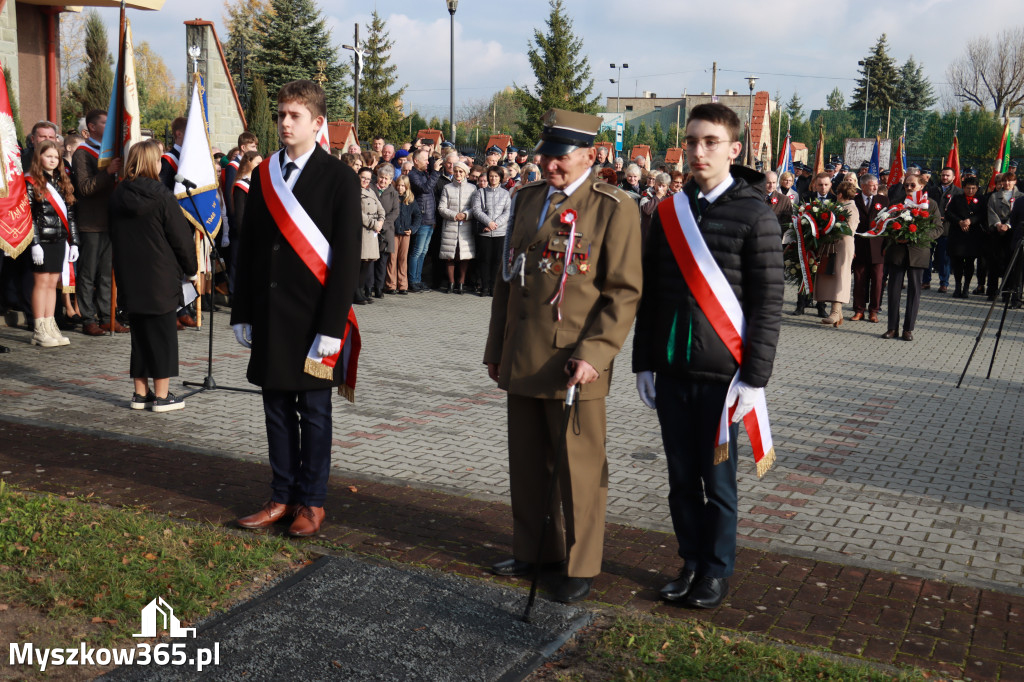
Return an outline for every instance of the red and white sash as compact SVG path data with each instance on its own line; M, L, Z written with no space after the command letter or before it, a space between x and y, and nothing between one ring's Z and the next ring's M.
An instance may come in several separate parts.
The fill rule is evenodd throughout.
M671 201L663 201L657 208L671 250L688 286L702 311L737 363L742 365L743 345L746 332L746 323L741 304L707 246L692 214L686 193L680 192L673 196ZM758 477L763 476L774 462L775 457L768 416L764 388L758 388L754 408L742 420L751 442ZM729 427L735 408L725 404L722 408L713 463L718 464L728 459ZM739 380L740 371L738 369L730 383L730 392Z
M95 148L87 141L81 144L79 148L84 149L91 155L96 159L98 159L100 154L100 150Z
M167 153L162 154L161 159L165 161L170 165L173 170L178 171L178 158L168 151Z
M46 200L52 206L64 225L66 236L66 240L61 273L61 288L64 293L74 293L76 280L74 270L69 260L70 255L71 237L66 203L53 184L48 183ZM26 174L25 181L31 184L36 184L32 176ZM41 199L37 188L36 196L37 200Z
M297 199L283 178L279 156L284 152L280 150L269 156L261 165L259 169L265 202L276 224L289 244L321 284L325 287L329 276L333 256L330 244ZM361 340L358 325L354 311L350 308L340 351L332 356L321 357L317 351L322 335L317 333L306 356L304 372L320 378L333 380L336 366L341 360L344 382L339 388L339 393L353 403Z
M233 187L241 189L247 194L248 194L250 186L250 181L244 178L236 180Z

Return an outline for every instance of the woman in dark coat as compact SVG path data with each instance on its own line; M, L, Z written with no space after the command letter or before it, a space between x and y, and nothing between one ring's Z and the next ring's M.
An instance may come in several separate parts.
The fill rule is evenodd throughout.
M985 219L986 207L978 196L979 183L976 177L967 177L963 183L963 193L952 197L945 216L949 226L947 250L951 260L951 267L955 282L954 298L968 298L971 280L974 274L974 261L977 256L983 223Z
M124 167L124 177L111 196L109 226L119 303L131 320L131 349L130 372L135 388L130 408L163 412L183 408L184 402L169 392L169 377L178 375L178 353L175 312L183 305L182 283L185 276L194 281L197 271L197 259L190 229L177 202L159 178L161 149L159 143L151 140L132 145ZM149 388L149 378L153 378L153 389Z
M28 197L32 213L33 233L31 252L34 282L32 294L32 310L35 329L30 343L44 347L69 346L70 340L61 334L55 320L56 287L63 270L72 268L78 257L79 236L76 224L74 204L75 200L72 184L64 170L60 149L55 142L47 140L37 144L26 181Z

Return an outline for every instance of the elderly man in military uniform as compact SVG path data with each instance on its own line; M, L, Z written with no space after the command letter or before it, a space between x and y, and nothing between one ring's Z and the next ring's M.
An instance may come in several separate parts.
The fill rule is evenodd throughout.
M565 566L565 574L555 591L555 598L567 604L586 598L601 567L608 474L605 446L605 399L609 389L613 360L627 337L639 302L642 281L640 219L636 203L617 187L595 179L590 170L597 157L592 143L602 121L597 117L554 109L545 114L542 138L536 149L546 180L524 185L516 195L509 242L512 276L507 283L500 277L496 284L484 361L491 378L508 393L508 446L513 525L513 558L495 564L491 570L498 575L524 575L532 572L539 550L541 565L548 568ZM552 469L563 437L567 441L558 486L550 508L544 508ZM580 386L573 426L562 432L563 402L568 387ZM554 521L543 548L538 547L547 512Z

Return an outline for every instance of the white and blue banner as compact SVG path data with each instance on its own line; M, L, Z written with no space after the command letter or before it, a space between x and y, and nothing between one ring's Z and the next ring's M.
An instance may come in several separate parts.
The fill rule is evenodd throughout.
M187 123L179 157L178 173L196 185L190 200L183 184L175 182L174 193L187 219L195 226L204 228L210 236L216 236L222 224L222 209L219 191L219 172L213 160L208 128L202 80L197 72L193 80L193 88Z
M869 162L868 174L872 175L876 178L879 178L880 168L880 140L877 136L874 144Z

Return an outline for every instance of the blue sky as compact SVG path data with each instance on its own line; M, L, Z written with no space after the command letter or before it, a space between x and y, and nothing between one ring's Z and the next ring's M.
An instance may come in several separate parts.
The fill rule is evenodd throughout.
M592 67L596 93L615 96L610 63L628 62L630 68L622 72L622 97L647 90L664 97L711 90L711 62L719 63L718 92L731 89L747 93L746 74L759 75L756 90L779 91L784 101L798 91L807 109L823 107L826 95L837 85L850 100L857 75L857 61L866 55L882 32L887 33L892 55L900 64L913 54L942 95L947 64L963 52L967 39L991 33L993 27L1024 26L1024 4L1017 0L987 0L981 12L962 2L947 0L918 0L811 3L798 0L728 0L716 3L697 3L680 0L564 0ZM354 23L360 23L363 36L374 8L386 19L401 83L409 85L404 100L427 116L447 113L449 80L449 15L443 0L317 0L338 45L352 42ZM526 54L534 29L544 31L549 9L548 0L461 0L455 16L456 62L456 108L485 99L508 85L533 81ZM129 11L136 42L148 41L183 80L185 75L184 20L199 18L215 21L221 40L227 39L219 0L168 0L160 12ZM117 10L103 8L101 14L116 36Z

